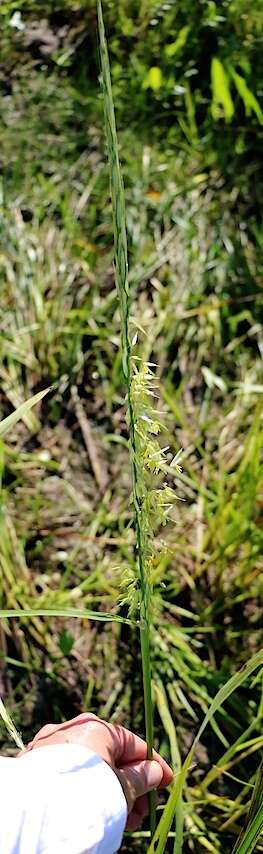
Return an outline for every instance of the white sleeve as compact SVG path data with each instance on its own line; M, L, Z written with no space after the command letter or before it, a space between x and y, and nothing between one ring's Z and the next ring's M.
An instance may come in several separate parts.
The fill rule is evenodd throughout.
M62 744L37 748L19 759L0 757L0 854L114 854L120 847L127 816L126 802L121 786L115 773L98 755L82 746Z

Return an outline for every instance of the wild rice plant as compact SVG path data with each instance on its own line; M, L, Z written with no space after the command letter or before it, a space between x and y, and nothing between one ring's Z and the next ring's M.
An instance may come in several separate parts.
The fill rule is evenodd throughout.
M108 54L103 21L101 0L98 0L98 25L106 133L110 174L114 232L116 284L120 305L123 372L127 391L127 402L135 520L138 561L138 576L127 579L129 590L128 599L131 611L139 606L146 735L149 759L152 755L153 743L153 706L151 684L151 634L153 587L152 582L153 538L156 527L165 523L176 496L172 489L165 485L161 488L152 485L150 473L158 474L168 469L165 460L165 449L161 450L156 437L162 427L160 419L152 405L152 398L155 394L155 379L149 363L144 364L134 356L129 329L130 305L124 192L118 152L118 147ZM205 728L226 700L248 677L258 667L263 663L263 650L252 657L248 664L231 678L217 693L194 740L190 751L175 780L172 790L155 833L155 803L150 796L150 822L152 838L147 854L163 854L173 819L176 814L176 828L174 852L181 854L183 847L183 828L182 797L184 786L197 744ZM246 854L253 850L263 825L263 805L259 804L258 783L256 802L245 834L235 848L236 854ZM171 730L171 720L166 720L166 726Z
M153 737L153 726L150 659L153 594L153 573L154 551L152 546L154 533L158 525L165 522L175 496L167 487L161 488L158 479L166 471L165 454L160 448L156 437L162 426L152 404L155 393L155 376L151 364L143 364L134 356L134 345L129 336L129 297L124 198L119 163L113 104L111 92L110 75L100 1L98 8L107 136L110 162L115 235L116 267L116 280L121 310L123 370L127 391L127 401L133 480L133 493L137 535L138 573L129 578L129 603L131 616L139 608L139 623L141 638L148 755L151 756ZM207 724L212 724L214 715L228 698L263 662L263 653L257 653L243 670L236 674L216 695L182 768L178 759L172 726L172 718L166 718L166 727L179 771L169 798L147 854L164 854L171 825L176 816L176 828L175 851L180 854L183 849L182 795L195 748ZM262 787L262 772L259 770L254 790L248 822L234 849L235 854L247 854L255 848L263 824ZM82 609L60 608L58 599L58 606L53 608L26 608L0 610L0 618L47 616L76 617L99 620L116 620L135 625L135 618L125 620L119 616ZM232 744L215 768L208 772L206 785L217 777L227 762L233 749ZM0 425L0 436L21 417L26 418L27 408L15 412ZM0 702L0 711L9 733L20 747L21 743L8 714ZM153 830L154 818L152 806L151 826ZM159 706L163 700L159 690ZM207 842L207 850L211 850L211 843ZM22 406L30 408L31 402ZM246 738L250 735L248 727Z
M112 93L109 60L104 28L101 2L98 0L98 18L99 40L106 134L109 164L113 217L115 253L115 276L120 308L122 353L122 364L127 393L127 416L130 438L130 452L137 549L138 575L129 579L129 603L131 611L137 605L139 609L146 738L147 742L148 758L152 758L153 742L153 707L151 681L151 656L150 649L152 586L153 536L157 526L165 523L175 497L173 490L166 485L159 489L151 487L150 473L159 474L164 468L165 460L164 453L155 437L160 431L162 426L158 416L152 406L152 399L155 394L155 379L149 363L145 364L136 361L133 351L129 328L130 304L124 191L119 159L114 107ZM155 827L155 806L153 793L150 797L150 823L152 833Z

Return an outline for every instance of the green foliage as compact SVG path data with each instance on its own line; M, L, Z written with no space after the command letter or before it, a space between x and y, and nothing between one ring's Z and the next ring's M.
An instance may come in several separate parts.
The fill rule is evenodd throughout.
M219 58L213 57L211 67L211 80L213 96L211 107L212 115L214 119L219 119L221 114L220 110L220 106L222 106L224 115L226 121L230 121L233 117L234 113L234 106L230 91L227 77L223 66Z
M183 788L186 777L189 770L196 746L205 728L211 719L230 695L234 691L253 673L253 671L263 663L263 650L259 651L242 670L237 673L221 688L211 704L206 716L193 742L192 748L188 754L183 766L174 785L153 839L149 849L149 854L164 854L168 834L176 807ZM262 818L257 812L256 817L255 826L251 828L250 842L255 843ZM244 847L244 851L249 850ZM254 844L251 850L253 850Z
M221 61L217 57L213 57L211 65L211 80L213 97L211 107L212 115L214 119L220 118L220 104L223 108L224 115L226 122L231 121L234 115L234 105L230 89L231 77L234 82L238 93L243 101L246 115L250 116L253 111L261 125L263 122L263 114L258 101L248 87L245 79L233 69L230 65L227 72Z
M121 319L122 363L127 392L129 426L130 434L130 449L133 485L133 497L138 555L138 574L140 586L140 629L145 716L145 724L148 758L152 759L153 745L153 715L151 681L150 622L150 610L151 588L147 570L144 516L141 504L141 471L137 438L137 420L132 391L129 296L127 246L124 193L118 154L118 147L107 45L105 36L101 2L98 0L98 21L105 118L111 187L114 230L116 277L116 283L120 306ZM153 793L149 797L151 831L154 832L156 821L156 809Z
M262 834L263 826L263 805L262 803L257 812L254 816L250 821L244 833L242 840L234 850L238 854L250 854L250 852L254 851L260 838Z
M263 828L263 762L261 762L256 775L255 785L248 814L247 825L242 831L241 835L233 849L233 854L248 854L255 849L256 845L260 838Z
M162 84L162 71L158 66L154 66L149 69L149 71L143 81L143 89L147 89L149 88L153 90L153 91L157 91L161 88Z
M21 737L17 731L15 726L10 716L5 707L1 698L0 699L0 715L7 730L11 738L15 743L19 750L23 750L23 743Z
M148 400L153 396L153 375L148 364L143 363L139 369L132 362L130 338L130 323L128 269L124 193L118 155L118 149L107 47L105 37L101 5L99 1L98 6L98 16L106 131L110 171L115 245L116 282L121 312L122 364L127 390L128 415L135 518L138 556L137 576L134 581L134 589L129 585L129 591L131 596L130 605L134 603L134 590L138 586L142 661L145 710L146 738L149 758L152 758L153 742L153 713L151 689L151 645L150 641L152 585L151 568L155 553L152 542L156 528L165 523L174 499L173 490L165 484L161 490L149 485L147 475L149 471L158 474L164 467L165 456L157 441L152 439L161 429L161 423ZM150 803L151 831L155 828L155 806L152 795Z
M238 92L243 101L246 115L250 116L253 111L261 125L263 124L263 113L257 99L247 86L246 80L231 67L230 68L230 74L232 77L236 86Z
M166 45L165 50L166 55L168 58L173 57L186 45L187 40L191 27L186 25L181 28L175 41L170 43Z
M28 424L27 415L31 408L43 399L43 398L51 389L47 389L38 393L28 400L23 403L10 415L6 418L0 421L0 437L4 436L20 419L24 419L26 424L27 422ZM29 426L32 426L32 422L29 421Z
M19 617L47 616L52 617L68 617L72 618L76 617L80 619L91 619L104 621L114 621L128 624L129 625L134 625L134 623L130 620L117 615L106 614L100 611L96 612L85 609L68 609L56 607L47 609L43 608L39 608L14 609L8 609L0 610L0 619L7 619Z
M64 630L61 633L59 642L60 648L62 652L65 656L69 655L71 651L74 644L74 639L68 631Z
M121 162L125 182L131 329L139 331L132 344L131 378L137 421L137 457L140 461L144 518L152 541L145 554L151 602L152 685L155 704L155 746L174 761L176 776L199 727L219 690L262 646L262 297L263 247L261 206L262 4L239 0L227 4L120 0L116 17L116 4L105 0L103 7L109 43ZM0 470L2 484L0 526L1 668L7 707L26 741L47 720L62 720L88 708L143 733L143 705L139 665L138 610L141 598L133 522L124 377L120 348L120 312L112 262L113 228L103 141L103 101L97 81L98 57L94 0L41 4L28 0L19 6L23 30L9 23L17 8L12 1L1 4L1 155L2 167L0 271L1 283L1 414L3 418L42 388L53 386L37 415L30 410L1 444ZM262 745L262 701L259 673L230 695L204 731L183 791L180 778L175 823L166 843L167 852L189 850L229 854L247 824ZM234 110L228 122L221 103L212 117L211 65L214 58L221 62ZM124 841L127 852L146 851L150 833L145 829ZM60 650L63 631L75 640L68 656ZM76 411L75 387L84 412L84 433ZM176 470L177 447L182 447L182 472ZM103 478L97 481L93 450ZM85 445L85 417L91 444ZM181 504L174 505L173 484Z

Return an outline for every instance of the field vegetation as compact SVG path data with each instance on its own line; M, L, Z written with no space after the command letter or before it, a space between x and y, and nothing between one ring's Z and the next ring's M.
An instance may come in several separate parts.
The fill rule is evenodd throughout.
M260 0L177 1L104 0L103 9L109 50L121 165L125 191L128 253L134 406L152 387L156 395L139 451L146 472L148 509L146 557L150 565L152 690L154 706L154 741L180 777L181 767L216 694L244 665L250 666L200 735L177 806L166 847L156 852L201 852L263 851L259 833L263 823L262 742L262 570L263 566L262 469L262 297L263 241L261 205L263 114L262 68L263 14ZM137 551L133 509L121 305L115 283L113 225L98 44L96 3L90 0L4 1L0 8L1 192L0 418L4 418L31 396L51 386L51 391L0 438L1 507L0 512L0 694L24 742L46 721L64 719L86 709L144 733L144 708L138 616ZM125 836L123 852L147 852L151 841L148 822L139 833ZM247 823L253 793L252 817L258 815L258 833L237 842ZM59 611L59 615L8 617L2 611ZM1 730L2 751L12 753L15 749L4 726ZM165 482L166 505L156 504L156 493ZM162 453L156 457L156 432ZM149 364L148 374L135 370ZM91 609L98 619L86 618Z

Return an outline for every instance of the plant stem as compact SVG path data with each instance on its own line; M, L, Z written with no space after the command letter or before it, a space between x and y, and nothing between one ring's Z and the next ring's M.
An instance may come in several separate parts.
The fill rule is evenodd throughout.
M104 101L105 121L110 173L114 232L116 285L120 304L122 348L122 362L127 392L128 413L130 434L130 451L132 472L133 492L141 599L140 610L140 634L142 665L147 752L148 758L152 759L153 743L153 710L151 680L150 649L150 619L149 615L151 591L147 575L141 509L140 471L137 460L138 454L136 439L136 421L131 392L132 373L131 360L131 346L129 334L129 293L124 191L119 161L118 146L108 53L103 21L101 0L98 0L98 21L100 52ZM155 802L154 793L149 794L151 833L155 828Z
M150 647L150 637L149 626L146 622L145 627L142 624L142 613L141 616L141 620L140 635L142 662L144 698L145 722L147 749L148 760L152 758L153 743L153 708L152 703L151 680ZM151 834L154 834L156 826L156 798L154 792L149 792L150 826Z

